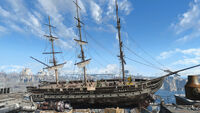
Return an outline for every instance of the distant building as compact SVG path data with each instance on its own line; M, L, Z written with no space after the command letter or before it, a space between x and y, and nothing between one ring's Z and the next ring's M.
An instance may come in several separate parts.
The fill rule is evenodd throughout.
M47 72L46 72L42 70L40 70L37 74L39 82L40 81L44 81L47 76Z
M33 76L31 69L27 68L24 68L20 73L20 81L24 83L32 82L33 81L33 77L32 74Z

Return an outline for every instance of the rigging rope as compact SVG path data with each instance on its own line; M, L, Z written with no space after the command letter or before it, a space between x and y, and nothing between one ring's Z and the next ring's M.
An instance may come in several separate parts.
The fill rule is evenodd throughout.
M84 29L84 31L89 37L91 39L100 47L107 52L112 55L114 55L114 53L112 51L108 50L104 47L97 41Z
M92 37L87 31L84 31L88 34L89 38L90 38L94 41L96 41L94 42L98 44L96 45L98 45L104 50L110 54L113 55L115 54L113 52L106 49L102 46L101 45L100 43L99 43L93 38ZM126 58L137 63L150 67L156 69L163 71L164 71L164 70L154 66L143 63L136 60L131 59L127 57L124 58Z
M126 58L132 61L146 66L156 69L163 71L162 69L155 67L152 66L138 61L136 60L134 60L128 57L124 56Z
M128 38L134 43L135 43L138 48L139 48L148 56L155 62L164 68L169 69L162 64L162 63L157 60L150 54L141 47L139 43L138 43L132 38L130 36L128 32L125 32L129 35L127 36L131 38ZM124 26L123 28L125 29Z
M126 47L127 49L128 50L132 53L146 62L147 64L141 62L134 60L131 59L131 60L140 64L142 64L146 66L152 67L156 69L158 69L164 71L164 69L162 69L156 66L152 63L148 61L134 52L130 49L124 45L125 49ZM86 33L93 41L95 41L96 44L104 50L108 52L109 54L114 55L112 51L110 51L102 46L100 43L93 38L92 37L84 28L83 26L84 33L85 31L85 35L86 37ZM136 43L136 44L146 55L150 56L150 58L160 65L165 68L165 66L159 62L154 58L140 46L139 46L138 42L137 44L136 41L131 38L132 41ZM84 16L82 16L83 21L84 20ZM126 58L130 60L130 58L126 57ZM147 65L149 64L150 64L151 65Z
M95 50L94 53L98 56L100 57L98 58L103 58L101 55L99 55ZM104 66L101 62L96 59L96 61L98 63L102 66L104 67ZM93 58L89 51L88 50L88 53L92 59L94 59L96 58L94 56ZM108 60L104 58L104 60L104 61L108 62ZM94 61L95 61L95 60L94 60Z
M140 49L153 60L158 64L163 67L166 68L163 64L158 61L153 57L151 56L153 55L151 55L140 46L139 47L139 43L138 45L135 40L133 40Z
M113 52L106 49L97 41L86 31L84 27L83 28L83 29L86 35L88 35L90 39L91 39L101 48L112 56L115 54ZM94 53L101 58L104 58L104 61L105 59L107 63L108 62L110 61L107 59L106 60L107 57L106 58L99 54L95 49L94 52ZM93 48L92 46L91 48Z
M165 70L163 69L162 69L156 66L152 63L148 61L147 60L140 56L136 53L127 47L128 46L123 45L125 48L136 56L140 58L146 62L147 63L151 65L151 66L163 71Z

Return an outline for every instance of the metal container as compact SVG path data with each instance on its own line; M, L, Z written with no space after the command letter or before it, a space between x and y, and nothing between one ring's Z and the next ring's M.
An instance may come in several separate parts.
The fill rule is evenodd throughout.
M185 90L186 98L193 100L200 100L200 85L198 80L198 76L196 75L189 75L188 77L188 81L185 86Z

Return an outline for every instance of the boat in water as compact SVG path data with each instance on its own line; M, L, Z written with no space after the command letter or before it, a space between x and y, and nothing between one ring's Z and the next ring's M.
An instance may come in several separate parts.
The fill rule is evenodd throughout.
M83 74L84 80L67 81L58 81L58 68L62 67L66 63L58 64L55 59L55 54L61 52L54 52L54 41L58 39L51 34L51 27L54 27L50 23L50 17L49 20L49 35L45 35L49 40L52 44L52 51L45 54L52 54L53 58L52 57L53 66L48 65L32 57L30 57L48 67L45 69L53 69L56 77L56 81L54 82L42 81L37 87L31 86L27 86L27 91L32 94L33 101L43 103L49 103L44 105L48 106L55 105L55 103L58 103L56 109L62 112L64 108L69 108L70 105L74 109L86 109L90 108L94 109L109 108L125 108L144 107L148 106L149 102L153 101L152 95L160 89L162 85L165 78L166 77L177 73L186 70L196 67L200 66L198 65L179 70L175 71L169 71L168 74L150 80L144 79L136 79L132 80L132 79L127 80L125 77L125 73L124 68L125 63L123 49L123 44L121 40L120 28L120 20L118 16L118 7L117 0L115 4L116 6L117 29L118 29L119 46L120 50L119 57L121 65L122 77L121 79L109 79L95 80L97 81L87 79L86 69L86 65L90 62L91 59L86 59L84 51L83 46L87 44L88 42L82 40L81 29L81 25L83 24L80 19L79 14L79 10L80 8L77 1L73 3L75 3L77 10L77 15L75 18L77 21L77 26L79 33L79 39L74 39L80 46L81 51L81 55L78 57L82 60L80 61L81 62L74 64L83 69Z

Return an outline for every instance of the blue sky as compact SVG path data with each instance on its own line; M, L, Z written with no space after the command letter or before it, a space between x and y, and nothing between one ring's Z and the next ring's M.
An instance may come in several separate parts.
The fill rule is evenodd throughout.
M122 39L126 48L124 48L125 56L140 62L160 68L169 68L174 70L189 66L195 65L200 63L200 37L200 0L118 0L119 8L119 15L121 19L122 33ZM45 62L47 62L50 57L42 54L42 52L50 50L50 46L48 40L43 35L48 33L48 28L43 24L48 23L48 16L50 16L52 25L56 27L53 31L54 35L60 38L60 40L56 41L56 50L64 53L57 56L58 62L63 63L61 62L68 61L64 68L59 71L62 73L73 73L76 69L76 72L82 72L74 64L81 60L76 57L80 52L79 46L74 42L74 38L77 38L77 33L76 22L74 18L76 11L75 6L72 0L2 0L0 4L0 45L1 55L0 70L7 72L19 72L26 67L32 69L33 73L35 73L43 68L44 66L30 59L30 56L35 57ZM117 57L119 53L116 25L115 10L114 0L78 0L81 8L81 19L85 24L82 28L83 39L88 41L88 45L84 47L85 53L87 58L92 58L91 62L87 67L88 73L120 73L119 68L119 61ZM159 76L164 73L157 69L140 64L127 59L126 58L127 65L124 67L132 73L130 74L142 74L146 76ZM199 74L199 69L198 68L182 73L183 75L192 74ZM127 47L143 58L143 60L127 50Z

